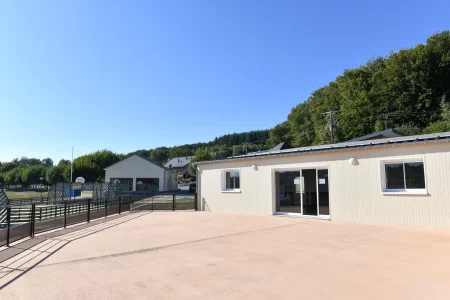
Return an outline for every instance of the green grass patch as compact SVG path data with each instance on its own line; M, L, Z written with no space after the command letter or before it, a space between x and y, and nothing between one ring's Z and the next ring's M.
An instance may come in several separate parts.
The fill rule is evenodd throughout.
M33 198L40 198L41 196L41 192L29 191L13 192L15 191L5 191L6 194L9 199L14 199ZM42 192L42 196L44 199L47 198L48 194L47 192Z

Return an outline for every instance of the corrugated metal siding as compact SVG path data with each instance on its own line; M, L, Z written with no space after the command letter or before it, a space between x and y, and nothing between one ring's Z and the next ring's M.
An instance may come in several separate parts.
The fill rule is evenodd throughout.
M388 146L383 148L324 153L318 154L222 162L204 165L199 165L201 172L200 198L204 200L211 211L219 211L235 213L257 214L270 215L274 213L275 191L274 171L282 169L293 169L323 167L329 167L330 211L332 220L382 224L421 226L426 227L450 227L450 209L449 205L450 197L450 143L439 142L419 145L399 146ZM381 160L398 159L405 159L413 157L423 157L425 164L425 171L427 183L428 195L382 195L381 190L381 176L380 172ZM241 175L241 193L221 193L222 171L230 168L240 169ZM358 158L359 166L350 165L348 159L352 157ZM257 165L259 170L253 170L252 165Z

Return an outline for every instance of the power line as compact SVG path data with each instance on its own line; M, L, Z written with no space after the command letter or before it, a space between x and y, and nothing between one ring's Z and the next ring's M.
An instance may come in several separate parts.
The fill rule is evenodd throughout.
M387 119L390 117L395 117L407 115L423 115L440 113L440 111L417 112L407 112L397 111L399 112L394 112L381 114L369 116L370 117L361 118L353 122L347 123L349 122L345 122L345 125L348 126L364 123L369 121L375 118L377 119L381 117L383 117L385 121L385 126L387 130Z

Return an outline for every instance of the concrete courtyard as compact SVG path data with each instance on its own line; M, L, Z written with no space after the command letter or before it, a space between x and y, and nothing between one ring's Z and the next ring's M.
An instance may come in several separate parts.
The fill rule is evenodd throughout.
M92 226L57 237L39 236L42 242L0 263L0 299L43 299L47 300L100 299L328 299L450 299L450 231L374 226L272 216L249 216L192 211L179 212L131 213L104 223L92 223Z

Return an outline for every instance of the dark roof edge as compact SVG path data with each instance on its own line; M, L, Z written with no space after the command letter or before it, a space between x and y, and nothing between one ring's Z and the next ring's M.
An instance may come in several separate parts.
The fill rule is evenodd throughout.
M406 135L401 132L392 128L390 128L385 130L373 133L359 137L348 140L345 142L354 142L363 140L380 135L391 133L392 133L396 134L400 136L404 136Z
M251 155L246 155L206 161L201 161L194 163L197 165L227 162L229 161L246 160L275 157L280 156L292 156L305 154L353 150L358 150L382 147L389 145L393 146L400 145L398 146L421 143L422 144L429 142L445 141L450 142L450 132L436 134L412 136L390 138L386 139L343 143L318 146L305 147L301 148L296 148L274 152L270 152Z

